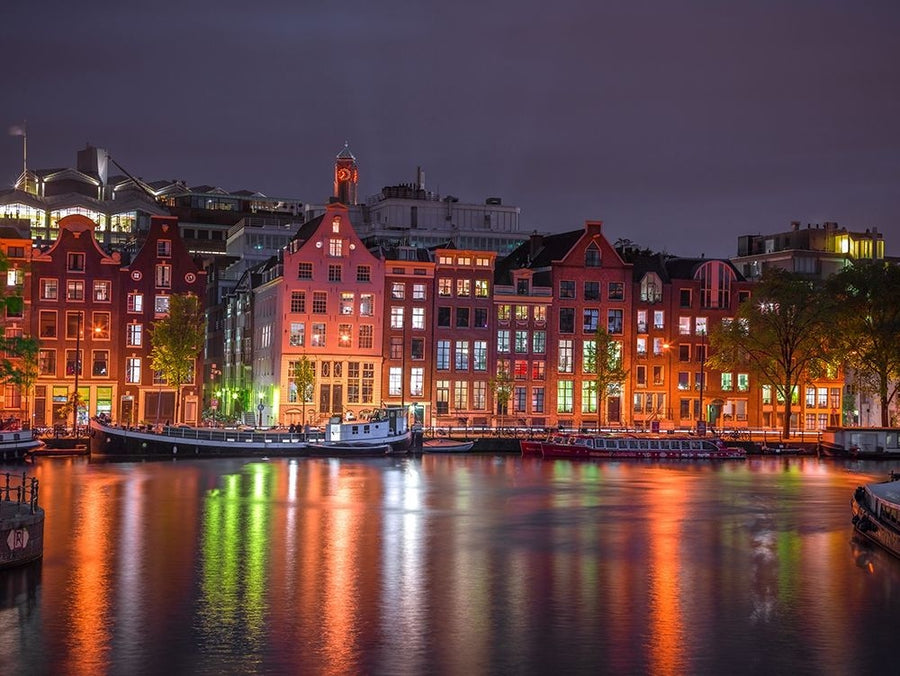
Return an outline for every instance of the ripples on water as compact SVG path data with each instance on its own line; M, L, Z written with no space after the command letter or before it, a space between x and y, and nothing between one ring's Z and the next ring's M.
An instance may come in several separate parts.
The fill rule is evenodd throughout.
M239 673L501 674L512 673L795 674L893 673L895 630L900 619L900 562L852 539L848 501L856 484L885 477L894 465L777 458L719 463L577 463L482 455L348 461L307 459L264 462L220 461L92 465L80 460L45 460L28 471L39 478L46 513L44 561L34 567L0 573L0 664L2 673L230 674Z

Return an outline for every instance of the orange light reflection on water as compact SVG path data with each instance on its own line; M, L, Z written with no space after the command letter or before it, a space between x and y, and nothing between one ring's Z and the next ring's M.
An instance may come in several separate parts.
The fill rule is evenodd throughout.
M683 591L681 575L682 562L679 547L686 492L691 482L678 473L672 472L658 475L658 487L647 495L647 521L650 532L649 603L649 636L648 657L651 673L658 675L673 675L683 673L685 664L684 643L684 625L681 595Z

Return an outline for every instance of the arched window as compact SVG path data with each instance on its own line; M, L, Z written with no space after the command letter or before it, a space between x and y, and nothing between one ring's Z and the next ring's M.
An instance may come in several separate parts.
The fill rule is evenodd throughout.
M726 309L730 307L731 285L736 277L732 268L723 261L708 261L701 266L695 274L695 279L700 280L701 308L717 308Z

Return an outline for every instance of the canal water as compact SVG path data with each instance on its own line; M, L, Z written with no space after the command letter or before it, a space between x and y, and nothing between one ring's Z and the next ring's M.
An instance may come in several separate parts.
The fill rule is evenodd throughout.
M886 477L895 464L777 457L720 462L569 462L485 454L401 459L244 461L232 460L91 464L82 459L41 459L26 471L40 480L40 500L46 511L44 559L25 569L0 572L0 673L8 674L678 674L896 674L900 620L900 561L853 538L849 502L857 484ZM22 465L0 468L21 474Z

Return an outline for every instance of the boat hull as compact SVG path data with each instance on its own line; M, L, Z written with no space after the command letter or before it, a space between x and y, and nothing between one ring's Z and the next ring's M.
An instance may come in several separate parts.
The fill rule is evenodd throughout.
M167 434L138 431L103 425L92 419L90 429L90 454L92 458L117 460L144 459L246 457L294 457L307 455L309 444L297 434L245 432L234 430L200 430L192 428L170 428Z
M450 439L428 439L422 443L422 453L462 453L470 451L474 445L474 441L457 441Z
M878 510L878 502L874 500L864 487L858 487L851 501L852 523L856 533L900 558L900 528L879 517ZM896 512L897 506L889 505Z
M631 436L625 437L580 435L568 435L554 438L540 443L543 458L588 460L601 459L700 460L707 459L711 460L746 459L746 451L739 447L728 447L710 440Z

